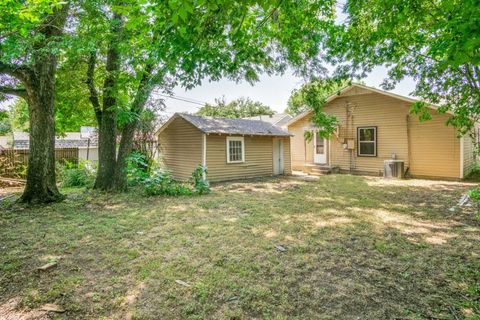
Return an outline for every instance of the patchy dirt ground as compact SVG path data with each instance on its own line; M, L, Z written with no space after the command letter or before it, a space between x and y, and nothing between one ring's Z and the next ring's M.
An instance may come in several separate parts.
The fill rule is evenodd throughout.
M266 179L218 184L211 195L194 197L165 197L145 198L134 192L113 196L82 190L65 190L69 196L65 202L42 207L25 207L4 202L0 208L0 319L43 319L47 317L71 319L205 319L480 319L480 220L473 208L456 206L460 197L473 185L462 183L420 180L386 180L379 178L333 175L312 179ZM38 272L37 267L56 261L56 268ZM60 307L64 313L41 310L46 304Z

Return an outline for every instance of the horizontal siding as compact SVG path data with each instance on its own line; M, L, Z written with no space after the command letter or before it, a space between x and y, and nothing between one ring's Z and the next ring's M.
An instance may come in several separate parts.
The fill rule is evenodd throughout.
M445 126L449 115L441 114L431 111L432 120L422 122L416 117L412 116L410 119L411 155L412 164L410 168L410 172L412 176L426 176L437 177L460 178L460 140L456 131L453 126Z
M398 99L377 93L368 93L360 88L357 91L351 90L324 106L324 112L336 116L339 121L339 133L331 137L328 152L330 165L337 166L342 170L347 171L351 169L354 171L373 174L379 174L383 172L384 160L391 159L393 153L400 160L404 160L412 175L436 177L459 178L459 141L453 128L444 126L447 116L432 112L434 120L420 123L417 116L409 115L409 103ZM306 143L303 134L305 128L309 127L310 121L308 116L288 126L288 130L295 135L291 140L292 144L292 168L297 169L302 169L305 163L313 163L313 142ZM362 157L357 155L357 127L377 126L377 157ZM349 139L355 139L355 150L344 150L343 145Z
M250 137L244 136L245 148L245 163L227 163L226 152L226 135L207 135L207 147L206 162L209 174L210 181L218 181L225 180L246 178L264 176L268 176L273 174L273 142L272 137L262 137L256 136Z
M177 118L170 123L168 127L159 134L160 154L160 160L162 167L172 172L172 176L178 180L188 180L196 166L202 163L202 132L182 118Z
M309 163L313 162L313 141L307 142L304 138L304 132L306 128L310 127L309 117L305 117L294 123L288 127L288 131L294 135L294 136L290 138L291 158L291 165L293 170L302 170L305 163Z
M405 102L390 97L375 93L368 93L362 92L362 94L338 98L330 103L324 108L325 112L336 116L340 123L340 135L331 137L330 148L330 164L340 167L343 171L352 169L356 171L378 174L383 172L384 160L392 158L392 154L396 155L397 159L405 161L405 166L409 165L408 155L407 122L407 117L409 109ZM377 157L365 157L357 156L357 127L373 126L377 127ZM346 139L355 139L355 150L345 150L342 145L346 143Z

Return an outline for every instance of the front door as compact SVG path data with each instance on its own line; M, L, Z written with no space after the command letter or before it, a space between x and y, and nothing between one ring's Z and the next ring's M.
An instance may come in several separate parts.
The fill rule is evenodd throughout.
M278 175L283 174L284 169L283 148L283 140L281 139L273 139L273 170L275 175Z
M314 135L314 163L321 164L326 164L327 162L327 140L316 133Z

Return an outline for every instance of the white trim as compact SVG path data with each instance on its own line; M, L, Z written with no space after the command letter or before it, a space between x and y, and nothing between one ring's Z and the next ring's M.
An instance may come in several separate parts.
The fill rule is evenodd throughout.
M328 139L328 148L327 155L327 159L326 163L329 164L330 164L330 160L332 158L330 157L331 153L330 154L331 146L331 141L332 140Z
M226 138L226 147L227 163L244 163L245 161L245 148L244 137L234 136L229 136L227 137ZM242 160L240 161L230 161L230 153L229 142L231 141L241 141L242 151Z
M285 171L284 149L284 140L281 138L273 138L272 140L273 148L272 152L273 168L273 174L276 175L283 175ZM278 148L278 159L275 154L275 149ZM274 169L278 168L278 174Z
M322 137L318 137L318 131L314 131L313 148L313 162L317 164L328 164L328 152L327 148L328 144L327 139ZM320 138L323 142L323 153L318 155L317 150L317 145L318 139L316 138Z
M364 157L376 157L377 155L377 127L375 126L360 126L358 127L357 128L357 147L358 153L357 151L357 156ZM361 141L360 138L360 130L364 130L365 129L373 129L374 131L374 138L373 142L374 146L374 154L361 154L361 150L360 145L362 142L365 143L370 143L373 141Z
M460 178L461 180L464 176L464 136L460 137Z

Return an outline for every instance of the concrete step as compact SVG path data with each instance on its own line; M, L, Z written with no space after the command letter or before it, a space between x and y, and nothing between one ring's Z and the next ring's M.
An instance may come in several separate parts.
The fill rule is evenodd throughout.
M322 165L318 165L320 166L311 167L309 171L309 174L318 176L321 175L327 175L336 172L338 172L338 167L334 166Z
M323 171L313 171L313 170L308 174L314 176L319 176L331 174L331 171L321 170Z

